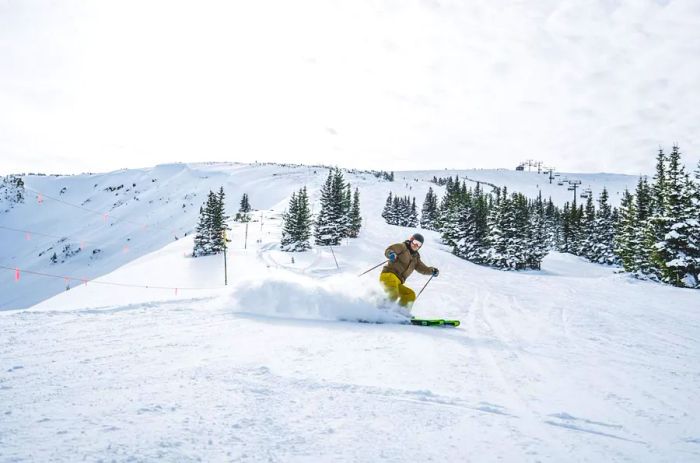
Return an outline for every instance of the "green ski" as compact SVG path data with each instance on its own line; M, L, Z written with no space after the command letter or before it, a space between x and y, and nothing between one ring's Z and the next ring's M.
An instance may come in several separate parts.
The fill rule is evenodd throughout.
M414 318L410 320L410 323L414 325L425 326L447 326L456 327L460 325L460 320L431 319L420 319Z

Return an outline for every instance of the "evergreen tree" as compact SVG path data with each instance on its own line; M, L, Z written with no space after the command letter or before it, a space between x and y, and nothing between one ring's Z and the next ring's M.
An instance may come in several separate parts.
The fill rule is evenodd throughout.
M465 214L469 214L469 205L460 200L458 193L460 189L458 182L454 182L449 177L446 186L446 193L441 202L440 209L440 214L439 230L441 233L442 242L452 248L454 253L460 247L459 242L464 234L460 232L460 222L465 221Z
M697 274L693 272L693 256L694 252L689 241L689 237L692 227L688 221L692 219L692 193L689 189L689 180L680 161L680 152L678 146L674 146L668 160L668 168L665 178L665 188L663 198L663 213L657 223L663 236L661 240L655 244L652 258L655 265L659 270L662 280L677 286L689 286L693 287L697 285Z
M549 236L547 228L547 224L544 205L540 195L536 202L530 215L529 231L528 236L527 248L526 268L537 269L541 269L541 262L548 253L549 249Z
M559 209L554 204L550 196L545 206L544 212L544 216L546 235L546 245L547 249L556 249L560 248L562 239L561 226L562 226L561 219L561 215Z
M398 196L394 196L392 207L390 212L389 219L388 223L392 225L401 225L401 220L402 200Z
M572 208L569 202L567 201L564 206L561 216L561 237L559 250L562 252L569 253L573 251L575 247L574 232L574 224L572 218Z
M347 236L348 216L348 210L345 184L342 173L338 167L330 171L326 181L321 190L321 203L315 226L315 243L318 245L338 245L343 237Z
M505 186L502 191L497 191L496 195L496 200L490 212L488 220L489 232L488 249L486 255L486 262L490 265L501 268L510 268L511 264L511 260L509 257L509 242L514 220L510 203Z
M230 229L226 223L229 217L225 215L224 201L225 197L223 186L216 195L213 191L209 192L205 206L200 208L199 220L196 229L194 240L194 246L192 255L195 257L206 255L216 254L223 251L226 246L226 241L224 235L224 231Z
M307 190L305 186L297 193L293 193L290 199L289 208L283 215L283 226L281 244L281 250L289 252L292 251L304 251L311 248L310 242L311 232L311 216Z
M249 198L247 193L243 193L240 203L239 211L243 213L247 213L251 211L251 207L249 202Z
M214 255L224 251L227 246L225 234L225 231L230 229L226 223L229 218L225 213L225 202L224 204L225 194L222 186L218 193L213 195L213 200L211 212L211 220L212 226L210 239L211 245L211 250Z
M416 204L415 197L413 197L409 214L408 218L408 222L407 226L413 228L417 227L418 225L418 217L417 208Z
M622 266L626 271L634 273L639 269L637 258L639 251L638 230L638 212L636 207L635 198L625 189L621 202L619 221L617 225L614 242L616 255L619 256Z
M666 211L667 184L666 179L666 168L667 158L662 149L658 149L656 171L651 188L650 214L643 226L644 228L642 241L643 253L647 258L643 270L651 279L661 279L662 277L660 266L664 258L659 252L657 244L662 242L665 234L666 220L664 215Z
M350 237L350 228L352 205L352 196L351 185L347 182L342 188L339 194L342 198L341 205L341 217L342 237Z
M475 262L482 262L487 244L487 240L489 231L488 226L488 218L491 198L491 194L485 194L481 188L478 182L471 199L471 210L473 217L473 233L470 238L473 242L472 251L467 253L466 258L473 260Z
M615 225L612 208L608 203L609 196L606 188L604 188L600 195L598 202L599 206L596 212L593 227L593 236L591 240L590 260L597 263L611 265L618 262L614 252L614 241Z
M249 222L251 218L250 216L251 208L248 195L244 193L240 201L239 210L236 215L235 220L241 222Z
M200 207L199 214L199 219L198 223L196 227L194 239L194 246L192 256L195 257L208 254L209 245L208 241L208 237L206 219L206 215L203 207Z
M360 189L356 188L353 196L353 200L351 209L349 217L349 238L357 238L359 234L362 224L362 220L360 208L360 199L359 190Z
M431 230L437 230L438 208L437 196L434 193L432 187L430 187L426 195L423 205L421 214L420 225L423 228Z
M586 258L590 260L594 260L593 249L596 237L595 236L595 224L596 212L593 203L592 195L588 195L587 198L586 206L583 213L576 242L576 250L575 254Z
M641 275L648 275L653 274L651 253L653 241L653 228L650 224L651 217L654 209L654 205L653 192L646 178L640 178L637 187L635 194L635 201L636 219L634 222L634 231L632 244L634 251L633 257L634 263L631 268L633 272L637 272Z
M391 223L390 220L391 215L393 206L393 201L392 192L390 191L386 201L385 206L382 213L382 217L384 218L387 223Z

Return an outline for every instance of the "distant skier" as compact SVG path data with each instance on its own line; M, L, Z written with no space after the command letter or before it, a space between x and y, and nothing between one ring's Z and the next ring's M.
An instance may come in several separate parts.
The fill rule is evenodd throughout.
M389 246L385 251L385 255L390 261L384 266L380 275L380 280L387 294L388 298L392 301L398 300L399 305L410 309L416 298L415 292L403 284L411 274L415 270L422 274L437 277L439 273L438 269L434 267L428 267L421 260L418 250L422 247L424 240L423 236L419 233L415 233L406 241Z

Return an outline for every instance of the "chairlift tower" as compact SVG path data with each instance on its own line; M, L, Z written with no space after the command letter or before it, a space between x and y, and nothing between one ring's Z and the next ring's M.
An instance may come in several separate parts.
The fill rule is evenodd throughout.
M549 182L551 185L554 178L554 168L552 167L550 167L545 170L545 173L548 174Z
M576 201L576 193L581 184L581 180L570 180L569 182L570 186L568 188L569 191L573 191L573 203L577 202Z

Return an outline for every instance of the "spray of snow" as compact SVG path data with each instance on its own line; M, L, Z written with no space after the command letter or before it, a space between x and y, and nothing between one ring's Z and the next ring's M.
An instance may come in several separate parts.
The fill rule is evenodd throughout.
M289 273L275 272L271 277L263 280L252 279L239 282L232 293L224 298L224 307L235 312L275 317L305 319L363 321L379 323L400 323L407 321L408 313L397 306L387 302L383 293L375 287L363 287L359 281L353 281L345 277L331 277L319 280L302 275L290 275Z

